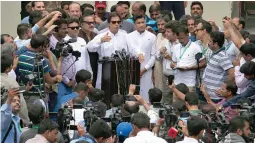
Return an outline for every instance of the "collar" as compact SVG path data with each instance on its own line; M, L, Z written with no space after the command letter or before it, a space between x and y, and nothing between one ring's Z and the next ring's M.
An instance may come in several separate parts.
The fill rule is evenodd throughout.
M225 50L225 47L223 47L221 48L212 54L214 55L220 53L220 52Z
M8 74L5 73L1 73L1 76L8 77Z
M154 134L150 131L141 131L137 133L137 136L154 136Z
M20 121L20 117L17 115L12 114L12 119L14 119L16 121Z
M198 140L194 139L195 138L187 137L185 135L184 139L185 143L187 140L187 142L192 143L198 143Z
M140 35L144 35L146 33L146 29L143 33L141 33L136 30L136 32Z
M42 142L49 143L47 139L42 135L40 134L35 134L37 135L33 138L36 138L42 141Z

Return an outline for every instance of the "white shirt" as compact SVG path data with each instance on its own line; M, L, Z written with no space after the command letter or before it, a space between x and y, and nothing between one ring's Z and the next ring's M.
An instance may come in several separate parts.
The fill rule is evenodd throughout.
M172 62L171 60L167 59L164 58L164 54L163 56L160 52L160 48L157 52L157 58L158 58L162 57L163 59L163 73L168 76L171 75L173 75L173 70L170 66ZM172 56L173 54L173 52L175 45L180 44L178 43L180 42L176 41L172 43L168 40L166 39L161 42L162 47L166 47L167 51L168 54Z
M168 143L165 140L156 136L154 136L154 134L152 132L148 131L141 131L136 134L138 135L134 137L130 137L125 140L124 143Z
M189 47L185 50L185 46L184 48L180 43L174 46L173 54L172 58L173 62L177 63L177 66L175 67L190 67L196 65L197 65L197 60L196 62L195 55L198 53L202 53L202 51L199 45L198 46L195 42L191 42ZM181 83L185 83L187 86L191 87L195 86L196 82L196 70L183 71L177 70L176 70L175 74L175 78L174 82L176 86L177 84ZM203 56L202 60L204 58Z
M185 136L183 141L179 141L175 143L198 143L198 140L197 140L193 138L187 137Z
M79 51L81 53L81 57L79 57L79 60L75 62L76 72L81 71L79 70L84 69L90 72L92 73L90 74L93 74L90 63L90 60L88 52L86 46L86 42L83 38L79 37L77 37L77 41L73 43L71 43L69 44L73 47L73 51ZM71 37L67 35L64 39L64 40L68 40L72 38Z
M14 70L12 69L8 74L8 76L13 78L16 79L16 74Z
M100 58L101 57L111 57L113 53L114 55L116 50L120 50L125 49L127 52L127 34L119 31L118 33L114 34L108 30L102 33L101 33L95 37L94 38L94 39L87 44L87 47L90 52L98 52ZM110 38L112 39L108 42L101 42L101 38L105 36L108 32L108 36L112 37Z
M225 49L225 53L229 56L230 60L233 62L238 55L239 55L240 51L239 50L232 41L228 42L226 41L224 44Z

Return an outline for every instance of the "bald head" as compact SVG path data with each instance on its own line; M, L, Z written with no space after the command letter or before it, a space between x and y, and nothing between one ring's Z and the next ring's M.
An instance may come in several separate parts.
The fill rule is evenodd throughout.
M138 2L140 1L136 2L132 5L132 14L133 16L137 16L141 15L144 16L146 12L146 7L144 3L142 2Z
M69 6L69 13L70 17L76 18L80 18L80 17L82 14L80 6L80 4L76 2L72 2Z
M121 17L119 18L124 19L126 16L126 12L124 8L125 7L120 6L122 5L117 5L116 8L116 13Z

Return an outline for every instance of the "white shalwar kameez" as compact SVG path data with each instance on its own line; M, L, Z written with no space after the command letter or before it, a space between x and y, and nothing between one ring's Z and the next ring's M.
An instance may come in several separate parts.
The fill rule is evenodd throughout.
M144 57L144 61L142 62L140 66L140 70L145 69L143 68L147 69L147 70L140 79L140 95L144 98L146 102L149 102L149 98L148 93L149 89L153 88L152 73L152 67L154 66L156 53L156 36L148 31L146 30L145 32L141 33L140 34L137 30L129 34L128 35L128 43L131 51L132 54L133 52L133 55L137 55L138 53L137 54L138 51L142 53ZM138 48L139 50L135 49Z
M87 49L88 47L89 52L98 52L99 56L99 58L106 57L111 57L113 53L114 55L116 50L120 50L124 49L127 51L128 51L127 42L127 34L123 32L118 31L116 34L111 33L110 30L108 30L98 35L91 41L87 44ZM98 66L98 71L97 75L96 88L101 89L102 75L103 70L102 68L102 64L99 63ZM108 42L101 42L101 38L105 36L107 33L111 38L112 39Z

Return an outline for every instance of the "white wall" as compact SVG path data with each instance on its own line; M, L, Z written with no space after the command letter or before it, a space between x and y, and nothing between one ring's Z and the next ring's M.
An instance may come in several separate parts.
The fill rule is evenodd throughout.
M1 33L7 33L15 37L17 35L16 32L17 31L16 28L19 23L20 23L21 19L20 13L21 11L21 2L19 1L1 1Z
M12 35L12 36L16 36L16 28L20 21L21 2L19 1L1 1L1 33L8 33ZM204 7L204 11L203 18L206 20L210 19L208 18L213 18L220 27L224 27L222 25L221 19L225 16L231 16L231 3L233 2L227 1L203 1L202 3ZM108 8L107 6L108 12L111 6L117 3L117 1L107 1ZM153 4L153 1L143 1L146 5L147 9L147 13L148 15L148 10L151 4ZM190 7L191 1L189 1L186 10L186 14L190 14ZM94 5L94 1L87 1L85 2ZM78 2L82 4L86 1L80 1ZM135 2L131 1L131 4Z

